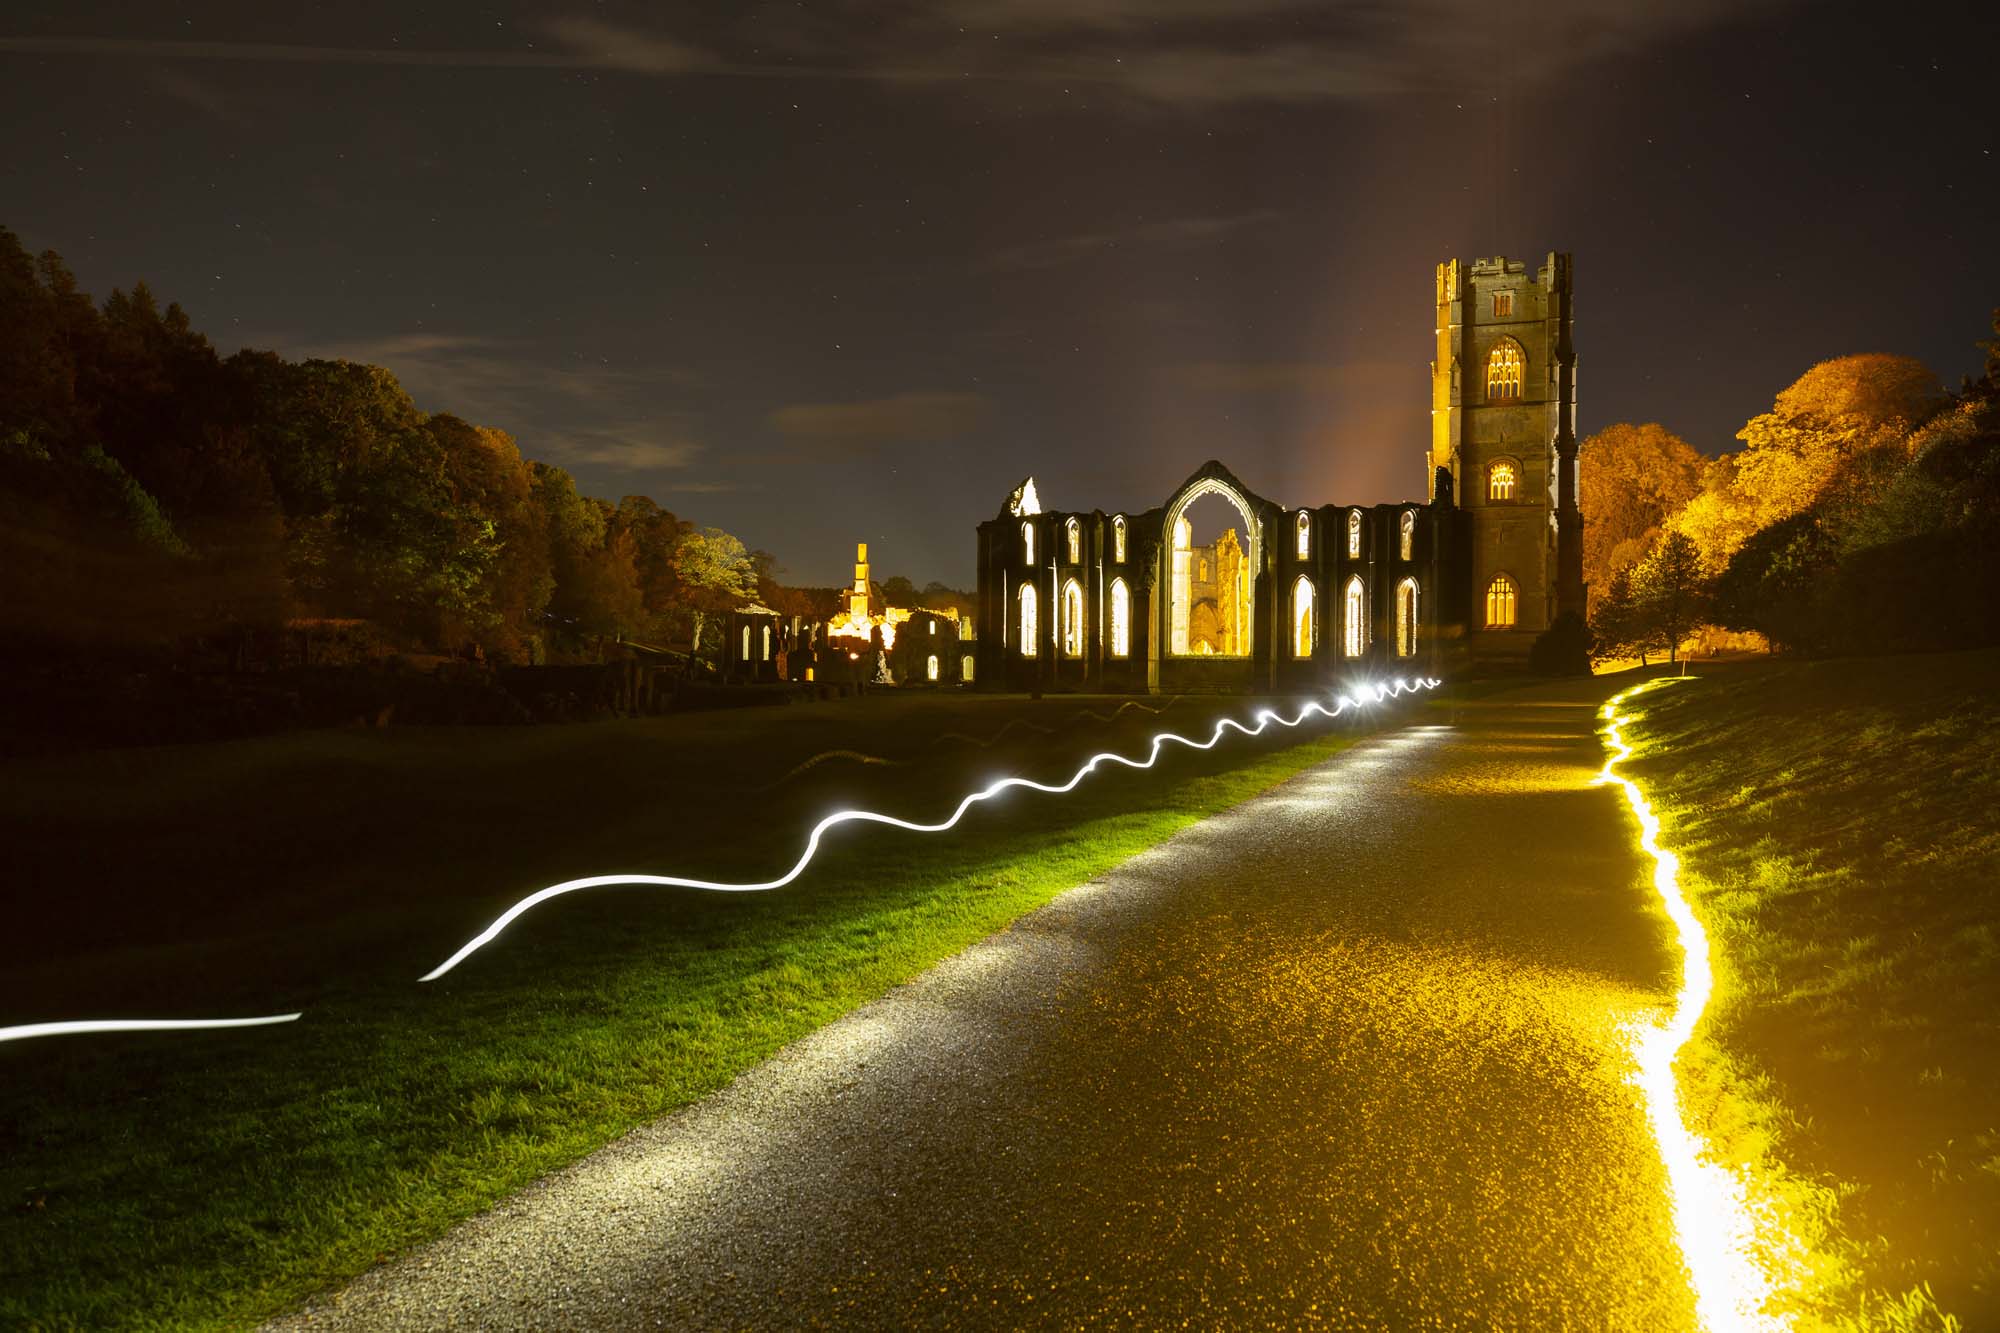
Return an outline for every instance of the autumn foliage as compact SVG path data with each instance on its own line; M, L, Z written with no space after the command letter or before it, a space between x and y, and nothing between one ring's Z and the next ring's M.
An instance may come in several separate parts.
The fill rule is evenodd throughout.
M1742 449L1708 459L1657 425L1609 427L1583 442L1581 476L1586 571L1600 656L1664 651L1687 632L1685 607L1697 608L1696 620L1761 633L1781 649L1872 652L1996 642L1996 564L2000 564L2000 312L1995 329L1984 374L1948 395L1928 369L1910 358L1881 354L1850 355L1814 365L1737 433Z
M540 661L624 637L697 645L719 609L775 591L768 565L729 534L691 524L642 496L611 503L583 495L563 468L527 459L508 433L417 408L388 370L341 360L288 361L256 350L221 358L176 304L162 308L143 284L95 305L53 252L34 258L0 228L0 633L29 650L179 651L198 641L225 642L296 619L366 622L406 646L456 652L476 646L493 660Z

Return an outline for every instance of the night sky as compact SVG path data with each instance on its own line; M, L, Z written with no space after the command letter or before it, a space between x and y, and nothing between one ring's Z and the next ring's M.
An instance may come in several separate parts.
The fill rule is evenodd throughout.
M218 343L368 360L391 367L421 405L512 431L528 455L564 464L593 495L642 494L777 554L789 582L841 583L856 540L870 541L878 573L971 584L975 527L1030 472L1050 507L1150 508L1210 456L1280 503L1372 502L1423 496L1433 264L1446 257L1577 255L1580 428L1656 419L1711 453L1814 360L1874 349L1919 356L1955 384L2000 299L2000 93L1994 90L1998 6L1679 4L1293 3L1288 0L1028 0L800 5L117 4L12 0L0 18L0 224L66 257L95 296L143 278Z

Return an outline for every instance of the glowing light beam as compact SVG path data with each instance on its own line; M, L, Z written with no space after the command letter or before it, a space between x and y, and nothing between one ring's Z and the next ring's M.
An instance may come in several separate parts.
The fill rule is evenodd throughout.
M1642 846L1654 859L1653 884L1676 931L1683 954L1681 985L1666 1024L1635 1023L1630 1032L1637 1068L1630 1078L1642 1091L1648 1116L1667 1174L1676 1237L1691 1278L1699 1323L1711 1333L1727 1330L1780 1330L1792 1328L1792 1320L1770 1309L1773 1296L1793 1284L1802 1264L1800 1244L1767 1206L1752 1202L1745 1179L1726 1165L1712 1160L1700 1135L1688 1127L1680 1110L1673 1063L1695 1030L1714 992L1714 975L1708 935L1678 883L1678 856L1659 845L1661 823L1638 785L1613 770L1634 753L1620 728L1632 719L1617 710L1629 698L1674 680L1665 677L1617 694L1600 710L1608 756L1596 782L1619 787L1640 825Z
M283 1014L236 1018L208 1019L117 1019L73 1020L0 1027L0 1043L52 1036L98 1033L170 1031L254 1027L293 1022L302 1017L301 1011Z
M1069 793L1101 765L1114 764L1141 771L1153 767L1168 744L1177 744L1200 750L1211 750L1231 729L1254 738L1274 722L1294 728L1316 713L1331 720L1349 709L1422 689L1435 688L1441 681L1421 677L1414 683L1400 679L1387 685L1361 687L1329 709L1316 701L1306 703L1295 718L1287 719L1269 709L1259 710L1254 727L1229 718L1220 719L1208 741L1199 741L1167 731L1154 735L1144 761L1104 751L1090 757L1065 784L1048 784L1018 777L1003 778L963 798L948 819L935 823L920 823L866 810L844 810L827 816L814 826L797 861L784 874L765 881L734 883L667 875L610 874L578 878L551 885L522 898L421 980L428 983L444 976L497 937L523 914L552 899L588 889L618 886L638 886L732 893L768 892L785 887L798 879L818 853L823 838L831 829L847 823L875 823L918 833L942 833L955 827L972 807L1015 787L1058 795Z

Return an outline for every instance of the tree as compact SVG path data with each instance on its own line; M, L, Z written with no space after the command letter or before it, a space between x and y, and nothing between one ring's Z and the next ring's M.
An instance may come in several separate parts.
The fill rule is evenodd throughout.
M1584 579L1593 590L1607 587L1613 572L1636 562L1650 550L1665 523L1700 492L1705 459L1691 446L1656 423L1638 424L1616 423L1582 440L1578 468L1581 507L1584 518L1583 545Z
M1636 654L1644 665L1648 645L1639 625L1637 601L1632 586L1632 568L1622 566L1613 572L1605 589L1593 597L1590 623L1593 639L1593 655L1596 660L1606 660Z
M718 528L690 529L680 535L674 559L681 599L693 618L692 655L700 656L704 628L712 618L727 613L756 596L756 570L741 540Z
M1827 638L1822 621L1823 586L1835 567L1837 551L1816 514L1811 510L1787 517L1755 533L1738 548L1715 583L1713 608L1716 619L1727 628L1759 632L1780 648L1799 649L1822 645Z
M1700 555L1691 539L1678 532L1667 534L1651 554L1636 567L1631 581L1642 640L1666 647L1670 661L1677 660L1679 644L1706 618L1710 583L1703 570Z

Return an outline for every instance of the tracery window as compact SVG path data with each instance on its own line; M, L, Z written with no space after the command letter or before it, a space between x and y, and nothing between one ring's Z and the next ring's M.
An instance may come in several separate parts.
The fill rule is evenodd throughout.
M1516 401L1522 397L1525 369L1525 356L1519 343L1510 338L1504 338L1493 347L1488 356L1486 397L1489 402Z
M1130 655L1130 596L1128 586L1122 578L1113 578L1109 593L1110 604L1109 609L1110 652L1113 657L1122 658Z
M1295 582L1293 592L1293 648L1294 656L1302 659L1311 657L1314 649L1314 586L1308 578L1301 576Z
M1079 583L1073 577L1064 584L1062 596L1062 642L1064 655L1073 658L1083 656L1083 595Z
M1493 313L1496 318L1508 318L1513 315L1514 295L1513 291L1501 291L1493 293Z
M1360 576L1354 576L1348 581L1344 602L1344 654L1350 658L1359 658L1366 649L1365 590Z
M1400 519L1400 558L1406 562L1413 558L1415 519L1414 511L1405 510Z
M1038 652L1037 591L1033 583L1022 583L1019 592L1019 609L1020 651L1023 657L1035 657Z
M1404 658L1414 657L1417 650L1418 608L1418 584L1414 578L1406 578L1399 584L1397 598L1397 656Z
M1113 517L1113 562L1122 563L1126 560L1126 522L1123 515Z
M1080 530L1078 520L1073 517L1066 521L1065 529L1067 562L1071 564L1081 563Z
M1509 576L1503 573L1495 576L1486 589L1485 623L1488 628L1511 628L1516 624L1517 606L1517 586Z
M1511 462L1502 461L1492 464L1488 470L1488 500L1508 501L1514 498L1517 481L1516 469Z
M1298 558L1303 559L1310 557L1311 521L1309 513L1303 510L1298 513L1296 520L1296 554Z
M1358 509L1349 512L1347 527L1348 558L1359 558L1361 551L1361 539L1362 519Z

